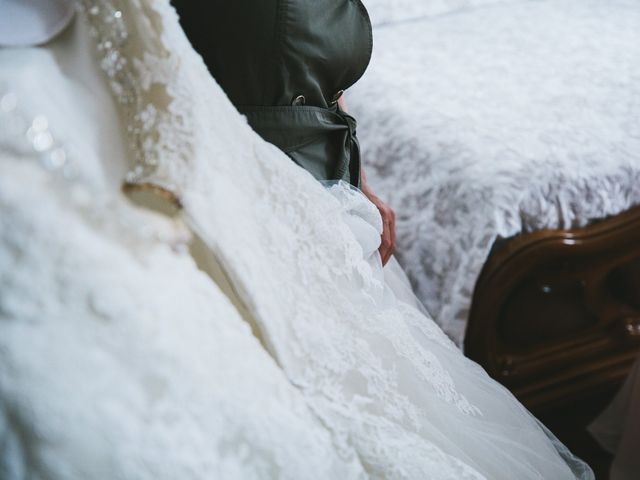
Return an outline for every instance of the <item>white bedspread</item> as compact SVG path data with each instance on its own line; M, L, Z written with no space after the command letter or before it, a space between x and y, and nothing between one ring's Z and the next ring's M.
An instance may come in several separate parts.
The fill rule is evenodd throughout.
M567 228L618 213L640 203L640 0L581 0L521 1L484 5L447 14L378 26L374 33L374 56L367 74L348 96L349 106L359 121L358 133L370 182L398 213L399 257L415 287L417 294L445 330L457 343L462 344L474 285L495 239L542 228Z

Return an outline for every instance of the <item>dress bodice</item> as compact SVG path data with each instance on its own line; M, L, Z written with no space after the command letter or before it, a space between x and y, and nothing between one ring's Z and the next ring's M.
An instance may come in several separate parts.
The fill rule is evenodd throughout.
M174 0L184 27L194 47L199 51L212 74L234 104L247 118L252 127L267 141L276 145L297 163L321 180L343 180L359 186L360 174L359 148L355 134L355 120L336 106L336 99L362 76L370 60L372 49L372 30L367 12L360 0L214 0L206 5L182 0Z
M328 107L338 92L347 89L361 77L369 63L372 47L371 27L365 8L359 0L212 0L209 12L203 12L203 4L185 1L176 3L188 34L202 55L212 74L235 105L260 105L264 106L289 105L296 96L303 95L308 106Z

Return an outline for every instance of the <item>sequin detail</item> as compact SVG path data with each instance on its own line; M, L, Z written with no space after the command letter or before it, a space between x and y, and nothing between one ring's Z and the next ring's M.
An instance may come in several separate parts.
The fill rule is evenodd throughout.
M140 47L130 35L127 14L128 9L139 4L136 0L132 0L131 5L118 0L97 1L93 0L78 0L79 13L84 15L90 26L90 32L95 42L99 64L106 76L113 95L119 106L125 121L130 155L130 168L125 179L126 184L154 183L178 196L174 178L179 164L187 160L191 147L185 132L190 131L188 95L176 95L177 85L168 82L177 69L178 60L167 50L161 47L155 50ZM161 24L144 24L145 31L162 39L163 32ZM163 64L177 67L168 70L159 68Z

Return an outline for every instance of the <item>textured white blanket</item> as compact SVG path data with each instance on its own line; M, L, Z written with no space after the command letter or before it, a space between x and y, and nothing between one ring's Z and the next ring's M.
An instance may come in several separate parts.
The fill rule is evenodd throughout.
M347 102L359 121L359 131L368 177L382 196L388 199L398 214L399 258L416 288L417 294L445 330L458 344L462 344L475 281L495 239L544 228L567 228L618 213L640 203L640 3L636 0L523 0L482 5L430 17L421 11L414 18L376 27L374 57L365 78L351 91ZM373 1L374 23L385 23L379 17Z

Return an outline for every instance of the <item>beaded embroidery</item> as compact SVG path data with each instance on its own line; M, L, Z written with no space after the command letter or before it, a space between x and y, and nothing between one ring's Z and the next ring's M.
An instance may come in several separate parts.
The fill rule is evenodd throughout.
M175 180L177 172L182 171L175 162L186 162L191 143L187 140L190 127L187 113L190 109L189 95L179 91L176 75L178 61L168 50L154 51L136 45L136 39L126 18L127 9L143 7L135 0L127 3L116 0L97 1L93 0L78 0L78 8L90 25L90 32L95 41L99 64L106 76L114 97L120 106L124 117L132 165L125 179L125 184L136 184L151 183L159 185L177 197ZM149 21L143 25L135 25L145 30L145 35L155 35L162 40L162 26L154 25ZM135 55L136 47L141 50L140 55ZM177 67L166 69L167 65ZM160 40L157 45L165 45Z

